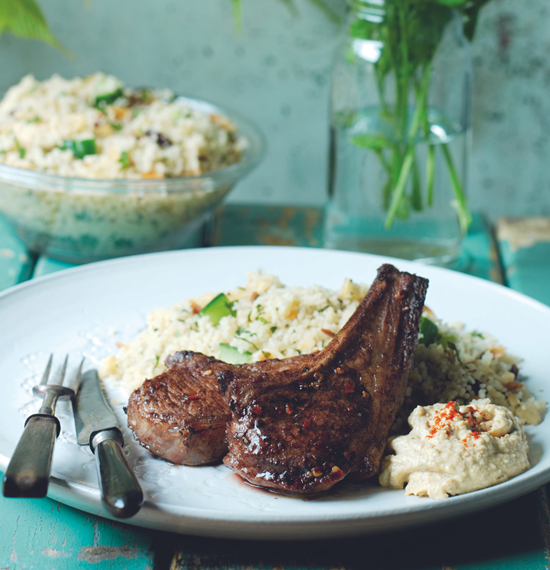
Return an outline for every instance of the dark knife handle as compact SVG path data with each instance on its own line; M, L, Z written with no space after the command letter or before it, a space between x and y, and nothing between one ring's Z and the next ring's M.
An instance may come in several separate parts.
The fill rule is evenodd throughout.
M55 441L60 431L59 421L55 416L43 414L34 414L27 419L23 433L14 452L4 475L2 492L5 497L28 498L42 498L46 496L50 477L52 458Z
M92 437L92 444L95 455L99 477L102 500L107 509L117 518L129 518L138 512L143 502L143 493L139 483L128 462L121 445L122 438L118 430L103 430Z

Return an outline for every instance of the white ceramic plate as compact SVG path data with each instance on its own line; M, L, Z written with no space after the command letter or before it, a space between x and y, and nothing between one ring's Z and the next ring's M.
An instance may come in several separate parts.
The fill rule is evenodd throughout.
M51 351L59 361L67 351L74 363L84 354L89 367L96 365L107 355L116 352L116 342L131 340L143 326L146 313L160 306L168 306L179 299L203 293L230 289L246 282L245 271L261 269L278 275L286 285L320 284L339 290L344 277L370 284L382 262L391 261L399 268L430 278L427 304L445 321L463 321L469 328L493 333L511 352L525 358L521 369L529 378L529 386L548 402L550 395L550 308L496 284L447 270L368 255L336 251L293 248L241 247L181 251L125 258L75 268L17 286L0 295L0 468L5 469L21 432L26 415L38 408L30 387L37 382ZM546 419L540 426L527 428L531 450L531 470L499 486L442 501L406 496L404 492L383 489L375 485L344 485L324 498L309 501L283 497L245 486L224 466L192 467L174 466L151 456L126 433L128 455L144 488L147 499L139 514L126 522L141 526L190 534L222 537L285 539L349 536L355 534L389 530L452 517L500 503L526 493L550 480L550 431ZM56 444L49 497L94 514L110 517L101 504L93 457L88 450L77 446L70 411L61 404L59 414L64 430ZM123 426L122 404L115 407Z

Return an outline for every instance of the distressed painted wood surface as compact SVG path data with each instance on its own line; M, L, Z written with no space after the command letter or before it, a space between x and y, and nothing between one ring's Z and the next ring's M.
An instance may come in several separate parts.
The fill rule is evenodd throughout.
M124 568L130 570L154 569L154 544L159 534L92 516L49 499L33 500L1 498L0 506L0 568L14 570L30 568L60 570L73 570L79 568L94 568L94 570L105 570L115 568Z
M539 498L536 492L494 509L448 522L406 531L352 539L295 542L289 543L216 540L183 536L179 538L171 570L232 570L236 569L265 570L414 570L547 570L549 563L546 545L541 535L543 531L537 513Z
M550 305L550 217L536 217L532 218L502 219L497 222L496 232L507 284L511 287Z
M440 524L376 537L319 542L307 541L278 543L218 540L155 532L95 517L48 499L30 501L0 498L0 569L94 569L111 568L164 570L305 569L332 570L336 568L350 570L369 568L384 570L398 569L529 570L547 569L550 565L550 511L546 487L524 497L485 512ZM463 248L462 271L501 283L505 279L510 286L547 302L550 262L546 240L537 239L528 246L512 247L510 239L497 228L500 250L496 246L489 227L481 216L476 216ZM291 245L318 247L322 245L321 210L312 208L289 208L229 205L217 215L212 245ZM0 291L27 279L59 271L71 266L43 257L36 259L28 254L14 235L0 221Z

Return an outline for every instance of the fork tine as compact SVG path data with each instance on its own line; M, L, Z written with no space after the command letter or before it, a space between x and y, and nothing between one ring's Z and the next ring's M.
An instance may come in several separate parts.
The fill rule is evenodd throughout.
M72 389L75 394L77 393L81 380L83 364L84 364L84 358L82 358L78 367L74 378L71 385L67 386Z
M58 385L62 385L65 377L68 361L68 355L66 355L61 369L59 373L58 378L56 384Z
M40 384L43 385L47 384L47 383L51 369L53 357L53 354L50 354L50 356L45 370L44 371Z

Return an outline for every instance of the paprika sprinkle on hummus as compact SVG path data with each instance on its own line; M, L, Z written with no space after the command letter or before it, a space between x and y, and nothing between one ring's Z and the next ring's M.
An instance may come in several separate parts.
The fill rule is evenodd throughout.
M508 408L495 405L486 399L472 401L468 406L459 406L455 401L426 407L418 406L409 417L411 431L408 435L395 437L389 441L389 449L395 453L384 458L379 480L382 486L401 489L406 483L406 493L440 499L488 487L505 481L529 469L527 440L520 422Z

